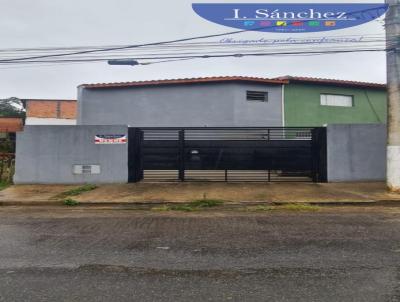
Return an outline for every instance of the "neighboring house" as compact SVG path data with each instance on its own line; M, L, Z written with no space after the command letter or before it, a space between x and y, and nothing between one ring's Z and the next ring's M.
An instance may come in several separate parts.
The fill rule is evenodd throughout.
M26 99L22 100L26 111L26 118L25 125L76 125L76 111L77 105L75 100L60 100L38 99Z
M15 150L15 145L16 133L22 131L23 129L23 118L19 117L0 117L0 153L3 152L14 152Z
M0 117L0 134L1 132L3 139L7 135L11 135L23 130L23 118L19 117Z
M387 117L387 98L386 85L382 84L337 80L301 77L295 77L285 76L277 79L286 80L290 82L284 86L284 98L285 126L303 126L310 127L323 126L329 124L349 124L372 123L382 124L386 123Z
M143 127L171 127L196 126L200 127L287 126L323 126L328 124L361 123L386 123L386 85L381 84L325 79L293 77L288 76L272 79L245 77L216 77L101 84L87 84L79 86L78 97L78 125L125 125Z

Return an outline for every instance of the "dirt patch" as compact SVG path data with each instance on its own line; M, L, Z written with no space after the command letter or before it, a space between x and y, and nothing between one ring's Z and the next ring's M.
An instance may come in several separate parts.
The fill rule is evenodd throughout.
M63 193L63 192L77 188L80 186L66 185L13 185L4 190L0 192L0 201L42 201L53 200L58 195Z

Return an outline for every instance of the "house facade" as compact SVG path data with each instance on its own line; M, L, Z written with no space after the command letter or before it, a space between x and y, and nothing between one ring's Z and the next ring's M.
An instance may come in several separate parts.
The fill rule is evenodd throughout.
M225 77L223 78L213 78L170 80L142 82L85 85L79 86L78 101L78 125L119 125L124 124L134 127L220 127L283 126L283 102L282 85L287 81L242 77Z
M78 95L78 125L96 125L100 124L117 125L124 124L137 127L254 127L260 126L275 127L319 127L331 124L386 124L387 112L386 85L381 84L311 78L285 77L270 79L243 77L216 77L210 78L168 80L155 81L80 85Z
M325 126L331 124L386 124L387 118L387 98L386 85L382 84L347 81L287 76L278 79L287 80L288 84L284 85L284 125L290 127L296 126L316 127Z
M0 153L15 153L15 145L16 133L23 131L23 126L24 122L22 117L0 117Z
M79 86L76 107L76 125L28 125L17 135L16 168L14 182L18 184L41 183L57 184L64 183L119 183L139 181L156 170L157 176L164 177L168 172L177 181L185 180L186 173L189 177L204 177L204 172L220 176L223 181L231 176L249 177L248 171L254 173L263 180L304 177L310 181L383 181L386 173L386 86L379 84L309 78L284 77L272 79L244 77L214 77L210 78L184 79L100 84L87 84ZM47 102L42 100L27 106L29 117L57 119L66 116L62 113L63 101Z

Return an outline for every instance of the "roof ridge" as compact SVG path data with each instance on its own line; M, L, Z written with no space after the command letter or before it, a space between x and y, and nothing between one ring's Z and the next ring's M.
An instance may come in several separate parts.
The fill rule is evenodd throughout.
M282 84L286 83L286 81L277 79L249 76L238 76L223 76L201 77L182 78L168 79L144 80L135 81L119 82L105 83L85 84L79 85L79 87L96 88L114 87L129 86L152 85L163 84L186 83L190 84L191 83L214 82L223 81L233 81L237 80L252 81L256 81L269 83Z
M382 83L378 83L369 81L349 80L344 79L326 78L315 77L303 76L291 76L287 75L285 76L277 77L274 79L278 79L297 80L304 80L317 81L338 82L355 83L366 84L381 85L385 85L386 87L386 84Z

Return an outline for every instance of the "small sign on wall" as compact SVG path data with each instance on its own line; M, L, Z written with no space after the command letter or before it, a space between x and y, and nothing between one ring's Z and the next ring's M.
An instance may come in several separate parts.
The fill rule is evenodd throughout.
M109 135L95 135L95 144L126 144L127 142L127 136L123 134L111 134Z

